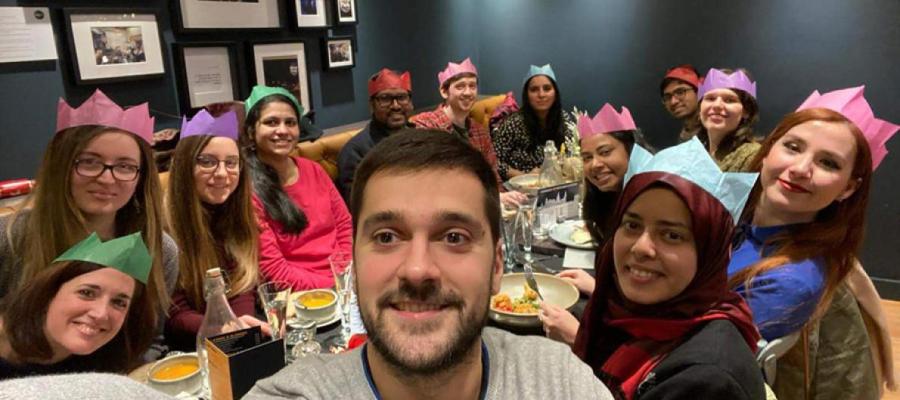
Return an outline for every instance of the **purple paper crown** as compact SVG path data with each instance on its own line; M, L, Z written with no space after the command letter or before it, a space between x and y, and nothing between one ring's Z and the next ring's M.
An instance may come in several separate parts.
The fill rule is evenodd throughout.
M717 89L738 89L747 93L755 99L757 98L756 93L756 82L752 82L743 70L738 70L730 75L712 67L707 74L698 90L698 99L702 99L705 93Z
M238 140L238 121L236 113L232 111L227 112L216 118L211 115L204 109L199 112L188 122L186 115L183 119L180 138L198 135L207 135L225 137L235 140Z

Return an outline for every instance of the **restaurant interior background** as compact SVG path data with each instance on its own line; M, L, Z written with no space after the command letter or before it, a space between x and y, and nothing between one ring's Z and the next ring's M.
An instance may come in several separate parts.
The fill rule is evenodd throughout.
M167 114L179 113L171 44L178 42L302 40L305 44L312 101L318 127L329 128L369 119L365 82L371 74L384 67L411 71L414 103L418 109L439 103L436 74L448 62L470 57L479 70L481 94L520 93L523 75L529 64L553 63L564 107L595 111L605 102L628 106L640 127L657 148L674 144L679 128L659 103L659 81L667 67L690 62L703 72L712 67L747 67L758 84L761 118L756 133L767 134L784 114L793 110L813 89L828 90L866 84L866 96L880 118L900 123L900 0L782 0L742 1L682 0L678 2L647 0L358 0L358 25L302 30L291 26L293 19L282 8L282 29L274 32L222 31L184 34L173 28L172 1L153 0L131 1L81 1L77 7L150 9L156 11L166 60L164 77L100 85L101 89L122 105L149 101L152 109ZM50 6L60 60L26 67L0 63L0 180L34 176L45 146L53 134L57 99L62 96L77 105L87 98L95 87L75 85L61 8L75 2L0 0L0 6ZM869 206L867 234L861 260L885 298L900 299L900 188L900 140L895 138L888 146L890 153L875 174ZM353 69L323 70L320 39L325 36L352 35L355 40L357 63ZM240 54L238 61L242 97L249 93L248 55ZM157 128L177 127L181 121L156 113Z

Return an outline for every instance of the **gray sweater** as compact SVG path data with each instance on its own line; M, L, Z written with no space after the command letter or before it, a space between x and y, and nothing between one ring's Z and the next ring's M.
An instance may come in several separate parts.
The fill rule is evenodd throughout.
M486 399L612 399L610 392L593 374L589 366L583 363L564 345L542 337L530 336L517 336L507 332L488 327L483 331L482 338L487 347L490 361ZM261 381L245 396L244 400L288 399L375 399L374 394L371 390L363 368L361 353L361 347L353 351L338 355L322 355L306 357L285 368L273 376Z
M159 400L168 399L175 399L125 376L111 374L91 373L79 374L51 375L0 381L0 400L13 399L31 399L54 400L80 399L103 400L136 399Z
M12 291L18 281L22 268L22 258L14 252L11 246L24 232L27 222L29 211L24 211L12 228L11 235L7 235L7 228L12 215L0 217L0 301ZM166 290L171 298L177 282L179 269L178 258L178 247L174 240L167 234L163 233L162 241L163 269ZM158 359L167 350L162 343L162 334L165 324L165 313L169 310L161 310L157 328L159 336L152 346L144 356L146 362Z

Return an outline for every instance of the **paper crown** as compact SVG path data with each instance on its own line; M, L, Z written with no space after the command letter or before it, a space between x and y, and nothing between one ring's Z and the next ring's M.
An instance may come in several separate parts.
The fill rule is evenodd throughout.
M398 74L390 69L384 68L369 79L368 86L368 93L370 97L381 91L389 89L400 89L411 93L411 77L408 71Z
M723 88L730 89L738 89L747 93L756 99L756 82L752 82L743 70L738 70L729 75L715 68L711 68L704 78L698 90L698 99L702 99L703 95L710 91Z
M577 123L578 134L581 139L604 133L635 130L636 126L627 107L622 107L621 113L617 113L612 105L606 103L597 113L593 118L589 118L587 114L579 116Z
M469 58L467 58L458 64L449 61L446 68L442 71L438 73L439 86L443 87L444 83L448 80L460 74L467 73L471 73L477 76L477 70Z
M660 91L662 91L666 88L664 86L667 79L677 79L685 82L691 85L697 90L703 81L703 78L699 76L695 68L689 64L684 64L670 68L666 73L661 84Z
M298 114L298 118L304 114L304 109L295 96L287 90L281 87L273 87L261 85L255 85L253 88L249 97L245 101L245 112L248 114L257 103L264 98L271 95L281 95L286 97L296 106Z
M697 185L716 198L732 216L733 222L737 224L759 173L723 173L698 138L694 137L688 141L661 151L654 156L638 144L633 147L624 179L625 185L635 175L647 172L664 172L673 174L690 181Z
M238 140L238 121L236 113L232 111L227 112L216 118L211 115L205 109L198 112L190 121L184 115L180 134L180 138L199 135L207 135L225 137L235 140Z
M73 246L55 259L53 263L64 261L84 261L116 269L145 284L147 283L152 263L152 259L144 242L140 232L102 242L95 231L84 240Z
M78 108L74 109L62 98L58 99L56 132L73 127L91 125L98 125L111 127L132 133L152 144L154 124L154 118L150 117L148 102L124 110L98 89Z
M886 143L900 128L899 126L875 117L873 112L863 93L866 86L862 86L837 90L823 94L815 91L798 107L796 111L813 108L826 108L838 112L856 125L862 132L868 143L872 156L873 170L875 170L887 154Z
M529 70L523 80L523 85L527 83L532 77L539 75L544 75L548 77L555 82L556 80L555 74L550 64L546 64L546 65L539 67L531 64Z

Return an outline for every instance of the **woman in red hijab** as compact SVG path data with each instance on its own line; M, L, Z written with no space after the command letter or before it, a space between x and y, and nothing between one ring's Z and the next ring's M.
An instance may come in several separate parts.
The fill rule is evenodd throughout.
M597 261L597 285L589 303L574 346L575 353L593 368L594 372L610 389L617 399L765 399L764 383L754 356L759 335L753 323L749 308L740 296L728 289L726 268L730 255L730 240L734 224L728 209L714 196L690 180L668 172L644 172L633 176L623 190L615 215L618 225L612 241L608 242Z

